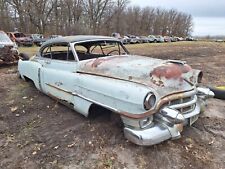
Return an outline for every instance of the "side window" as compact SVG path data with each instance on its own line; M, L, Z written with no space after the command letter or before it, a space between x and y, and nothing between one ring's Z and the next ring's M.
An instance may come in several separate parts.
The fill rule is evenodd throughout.
M89 50L85 47L81 45L77 44L76 46L75 44L75 50L78 56L79 60L84 60L89 59L87 57L89 56L88 51Z
M79 45L75 45L75 49L78 55L79 53L86 54L88 52L86 47L83 46L78 44Z
M50 47L46 47L42 52L42 57L47 58L51 58L51 52Z
M45 48L42 52L42 57L49 58L56 60L72 61L76 60L74 58L74 56L69 46L65 44L55 44Z

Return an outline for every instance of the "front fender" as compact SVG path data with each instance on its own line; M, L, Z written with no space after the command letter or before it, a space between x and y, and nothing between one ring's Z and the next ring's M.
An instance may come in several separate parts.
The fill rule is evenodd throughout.
M76 73L77 80L78 84L75 84L75 89L74 93L75 93L91 100L95 103L99 103L100 105L110 109L113 110L117 110L120 112L127 112L135 114L140 114L146 111L143 105L144 99L150 90L148 87L135 83L127 81L116 79L99 76L84 74Z

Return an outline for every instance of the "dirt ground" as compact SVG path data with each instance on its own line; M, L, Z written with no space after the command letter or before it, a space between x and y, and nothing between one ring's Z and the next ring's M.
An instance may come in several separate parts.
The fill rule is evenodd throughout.
M186 127L180 139L167 141L160 144L148 147L143 147L135 145L126 140L123 135L122 124L107 112L99 112L93 117L86 118L81 115L39 92L31 83L25 82L17 77L17 66L0 68L0 164L0 169L65 169L98 168L133 169L138 168L142 169L146 168L155 169L161 168L170 169L172 168L177 169L183 168L192 169L200 168L221 169L225 168L225 101L214 99L210 99L206 110L192 127ZM195 68L202 69L204 74L203 84L212 86L225 84L225 44L205 42L178 42L180 43L160 44L127 45L127 47L132 53L165 59L179 59L186 60L189 64ZM30 48L23 48L22 51L30 51Z

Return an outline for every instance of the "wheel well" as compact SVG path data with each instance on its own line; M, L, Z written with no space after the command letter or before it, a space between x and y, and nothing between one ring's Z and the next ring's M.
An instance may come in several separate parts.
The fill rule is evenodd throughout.
M123 126L123 124L122 120L120 116L120 114L114 112L108 109L103 107L96 104L92 104L89 109L89 113L88 117L93 119L102 118L109 121L113 121L113 123L117 124L115 125Z
M92 104L89 109L89 115L87 115L91 118L96 118L98 116L102 116L102 115L106 116L110 116L113 112L103 107L96 104Z
M35 85L33 80L25 76L23 76L26 82L28 82L34 85Z

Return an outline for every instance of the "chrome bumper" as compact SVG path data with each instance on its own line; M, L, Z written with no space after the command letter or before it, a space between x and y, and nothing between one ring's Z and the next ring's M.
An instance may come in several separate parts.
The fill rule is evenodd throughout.
M138 145L143 145L147 146L157 144L169 139L177 139L181 137L181 133L183 129L183 126L187 125L191 125L197 120L202 108L205 107L205 100L214 96L214 93L207 88L198 87L196 95L193 100L186 103L175 105L169 105L160 110L160 112L155 114L153 124L149 127L145 129L134 129L129 127L125 127L124 130L124 134L127 139L134 143ZM177 110L178 107L178 109L183 106L188 106L192 104L195 104L195 108L190 112L181 114L181 112Z
M199 118L197 117L200 113L200 107L201 107L199 102L197 102L196 105L195 109L191 112L183 115L184 119L181 123L177 124L175 123L171 123L168 121L172 119L165 116L161 117L161 116L158 117L156 116L154 124L149 128L141 130L134 129L127 127L124 128L124 134L127 139L134 143L138 145L143 145L147 146L157 144L169 139L177 139L181 137L181 133L183 129L183 126L187 125L190 123L190 119L193 117ZM173 116L177 119L178 116ZM169 114L170 113L166 114L169 115ZM181 114L178 115L180 116Z

